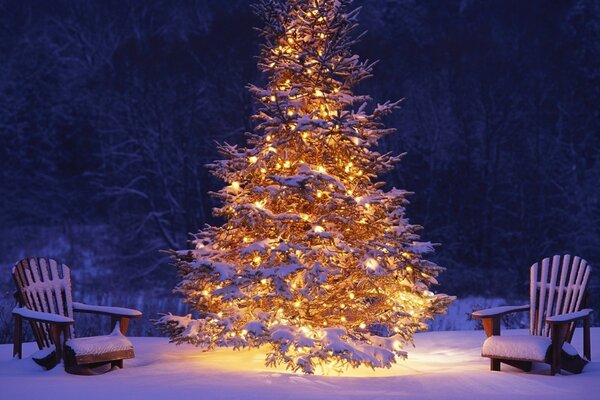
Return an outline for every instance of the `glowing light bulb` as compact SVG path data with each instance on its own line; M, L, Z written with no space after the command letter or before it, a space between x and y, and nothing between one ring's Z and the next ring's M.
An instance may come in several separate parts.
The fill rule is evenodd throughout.
M301 302L300 301L296 301L295 303L294 301L294 306L295 308L299 308L301 306Z
M293 44L294 43L294 39L292 37L288 37L287 41L288 41L289 44Z
M285 169L286 168L290 168L291 164L289 160L286 160L283 165Z
M268 135L264 138L268 141L271 141L272 140L272 136L270 135Z
M257 162L258 160L259 159L255 156L250 156L248 159L251 164L253 164Z
M255 207L259 209L264 209L264 204L262 202L256 201L254 204Z
M261 168L260 171L262 174L266 174L267 170L265 168Z
M324 95L322 91L318 89L317 88L314 92L315 96L318 97L323 97Z
M405 268L406 272L410 272L409 273L413 271L413 268L409 266L408 266Z
M362 321L359 325L360 330L361 329L365 329L366 328L366 324L363 322Z
M209 294L210 293L206 290L204 290L200 293L204 296L208 296Z
M345 316L343 316L339 319L343 322L346 322L347 320Z
M243 242L245 243L249 243L253 240L251 238L247 237L243 237Z
M260 280L260 283L264 285L267 283L267 279L264 278Z
M270 97L270 101L273 102L277 101L276 100L276 96L275 95L271 95Z
M306 71L307 74L310 75L312 74L312 70L309 68L307 68Z
M349 298L352 299L354 299L355 298L355 294L352 292L349 293Z
M259 264L261 261L262 260L260 256L256 256L253 258L253 262L257 264Z
M320 233L324 232L324 228L321 226L315 226L314 228L314 232L316 233Z
M289 116L293 116L295 112L294 110L290 108L290 109L287 110L287 115Z
M372 258L368 258L365 262L365 266L369 269L371 270L375 270L379 265L378 261L376 259Z
M322 197L323 193L320 191L317 192L317 197L320 198Z
M325 173L326 171L326 169L322 166L318 166L317 169L318 172L321 173Z
M236 181L235 181L231 183L231 187L236 191L238 191L240 188L240 183Z

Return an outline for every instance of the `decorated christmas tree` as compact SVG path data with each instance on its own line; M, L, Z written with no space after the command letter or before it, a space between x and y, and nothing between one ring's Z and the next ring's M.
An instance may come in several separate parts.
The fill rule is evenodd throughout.
M262 0L255 8L264 21L263 40L259 66L269 78L266 87L249 86L260 107L254 117L257 122L246 149L224 144L219 148L225 159L212 164L213 173L228 184L216 194L223 206L214 211L226 221L219 227L209 226L195 235L195 250L172 251L182 281L176 288L198 317L166 315L158 321L176 343L189 342L205 350L225 346L236 348L268 346L266 365L286 364L289 368L311 374L317 365L389 367L399 357L407 356L402 347L411 342L414 332L427 328L426 321L445 311L453 297L429 291L442 268L422 257L433 249L430 243L419 241L418 228L405 218L406 192L395 188L385 191L376 176L390 170L400 157L375 151L378 140L394 131L383 126L379 119L397 107L399 102L388 102L369 108L370 97L352 93L356 84L371 75L373 64L360 60L351 50L358 11L347 10L352 0Z

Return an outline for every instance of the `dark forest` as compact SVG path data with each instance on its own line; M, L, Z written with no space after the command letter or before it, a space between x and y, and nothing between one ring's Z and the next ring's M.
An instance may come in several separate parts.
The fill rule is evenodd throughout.
M247 1L31 1L0 0L0 258L4 271L0 287L7 302L12 301L11 266L24 255L52 256L71 266L84 297L102 298L110 288L144 290L146 296L169 297L177 276L162 250L187 248L191 233L208 224L219 224L210 211L218 204L208 193L223 186L204 166L218 158L215 141L244 145L245 133L253 130L252 114L256 106L245 85L264 83L256 64L261 39L254 29L259 23ZM430 259L447 268L436 290L461 297L484 296L518 299L527 297L529 266L544 257L566 253L582 256L594 267L600 264L600 5L596 0L462 1L356 0L354 4L361 7L360 29L367 32L354 50L362 58L379 61L371 78L355 91L373 96L375 103L403 98L402 107L384 122L398 131L384 140L381 151L406 153L394 172L382 177L386 184L414 192L407 212L412 222L423 226L422 239L439 244ZM592 303L600 305L600 276L594 273L591 285Z

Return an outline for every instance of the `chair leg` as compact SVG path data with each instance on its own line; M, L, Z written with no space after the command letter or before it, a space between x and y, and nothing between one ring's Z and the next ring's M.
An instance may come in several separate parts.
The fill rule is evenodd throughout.
M585 358L589 361L591 361L591 349L590 328L590 320L589 318L585 318L583 322L583 338L584 354Z
M561 368L561 356L562 348L566 338L567 333L568 325L564 324L553 324L551 332L551 339L552 343L551 348L551 358L550 362L551 366L551 375L555 375L556 373L560 372Z
M117 321L119 324L121 334L126 335L128 328L129 318L121 317L113 317L115 316L111 317L111 332L115 328Z
M20 360L22 357L22 317L19 315L14 315L14 321L15 325L14 330L13 355L14 358L16 354Z
M500 371L501 369L501 364L500 360L492 358L490 360L490 370L495 371Z
M50 324L50 331L53 343L54 343L56 352L56 362L59 363L62 357L62 349L61 334L63 330L61 326L56 324Z

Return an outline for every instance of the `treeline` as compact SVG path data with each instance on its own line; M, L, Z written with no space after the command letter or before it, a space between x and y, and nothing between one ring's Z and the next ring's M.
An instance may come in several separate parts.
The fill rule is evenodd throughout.
M258 23L246 1L31 1L0 0L0 223L3 227L36 226L102 225L116 243L107 266L143 285L160 282L174 273L158 250L187 247L188 234L206 223L219 223L209 215L214 203L206 193L221 186L203 166L217 157L214 140L244 144L244 132L251 130L254 105L244 85L263 81L255 65L260 43L254 28ZM440 277L443 291L459 295L482 294L508 296L526 292L527 267L542 256L566 252L582 255L594 265L600 265L600 3L592 0L554 1L454 1L365 0L354 3L362 8L360 29L369 31L355 50L362 58L379 59L374 77L356 89L380 101L404 97L403 109L385 122L399 130L382 144L382 149L407 154L395 171L384 178L389 184L415 192L408 214L412 221L424 226L423 238L442 244L433 258L449 270ZM600 298L597 274L594 282L596 304ZM102 240L90 236L90 248Z

